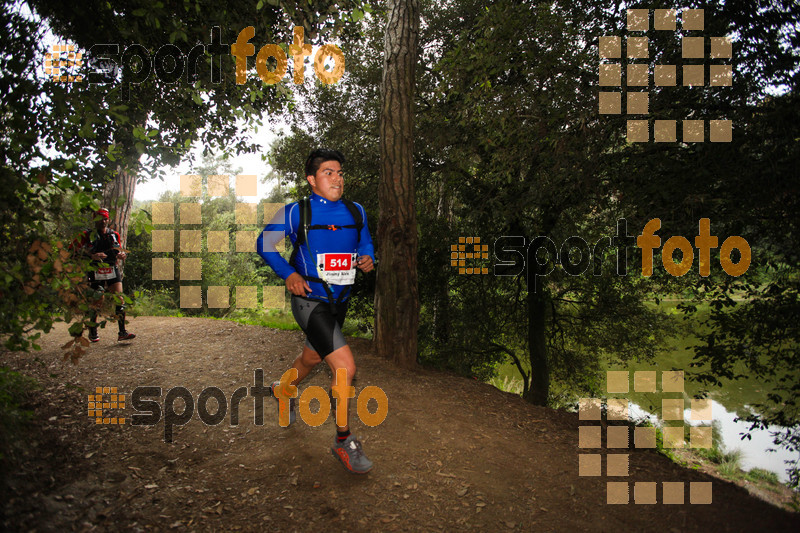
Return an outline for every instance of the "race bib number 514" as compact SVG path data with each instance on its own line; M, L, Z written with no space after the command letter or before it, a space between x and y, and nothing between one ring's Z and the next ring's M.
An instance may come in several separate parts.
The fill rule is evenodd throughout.
M328 253L326 254L318 254L317 269L321 279L325 280L328 284L345 285L352 285L355 280L355 268L357 253Z

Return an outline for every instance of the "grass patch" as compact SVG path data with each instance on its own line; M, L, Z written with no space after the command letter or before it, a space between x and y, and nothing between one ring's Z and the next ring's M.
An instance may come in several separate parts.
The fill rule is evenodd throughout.
M136 292L134 304L129 307L129 313L134 316L183 316L179 309L179 303L176 299L176 295L171 291L152 291Z
M673 452L673 448L664 447L664 435L661 427L653 424L648 420L644 420L637 425L648 427L655 427L656 449L657 451L671 460L676 463L686 466L686 462L682 460Z
M724 445L722 440L720 424L717 420L711 424L712 430L712 448L694 448L690 450L690 453L697 458L712 463L717 471L722 477L733 480L736 479L743 479L745 474L741 468L742 461L744 454L742 450L738 449L727 450Z
M519 395L523 394L523 382L521 378L506 375L506 376L498 375L489 380L489 384L503 391Z
M282 309L247 309L231 308L222 316L213 316L204 313L192 314L191 317L230 321L248 325L252 325L284 330L301 331L290 310ZM186 316L179 308L173 294L167 292L148 291L137 293L135 303L130 308L130 316L156 316L181 318ZM372 339L370 324L356 318L348 317L343 328L344 336Z
M207 318L217 320L225 320L248 325L252 325L266 327L283 330L295 330L299 331L301 329L297 324L291 314L282 310L235 309L225 316L219 317L196 315L200 318Z
M758 468L754 468L744 474L745 479L754 482L764 482L775 485L780 485L779 479L776 473L764 469Z
M693 449L694 454L722 467L729 469L734 465L738 468L740 466L743 455L742 451L738 449L727 451L719 447L714 447L709 449Z
M717 471L724 477L734 479L744 476L741 467L741 463L743 455L742 450L737 449L725 452L720 456L720 461L717 465Z
M704 449L692 449L690 453L696 458L710 462L721 477L734 481L747 481L778 493L783 486L780 481L778 475L774 472L759 468L754 468L747 472L742 470L743 451L739 449L727 450L722 443L720 432L719 423L712 423L712 448Z
M741 449L726 449L722 441L719 422L715 420L712 424L712 448L694 448L672 449L663 447L663 435L661 429L656 426L656 442L658 451L675 462L683 466L698 470L704 465L715 471L717 476L735 482L742 486L748 482L780 495L786 487L780 481L778 475L774 472L759 468L753 468L748 472L742 471L742 465L744 453ZM689 426L686 426L685 440L689 443ZM651 426L650 422L646 421L637 425Z

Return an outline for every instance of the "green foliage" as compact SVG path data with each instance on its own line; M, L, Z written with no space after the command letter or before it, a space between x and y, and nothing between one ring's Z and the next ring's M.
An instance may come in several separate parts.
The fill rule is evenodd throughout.
M741 462L743 453L740 449L736 449L724 453L717 464L717 471L724 477L734 478L741 474Z
M603 33L608 17L600 3L585 12L560 5L534 7L511 2L481 3L468 1L445 5L423 3L421 41L423 56L417 78L415 165L419 235L418 270L421 307L418 361L488 380L501 362L513 361L523 376L523 394L528 396L537 371L531 371L531 291L525 277L458 276L450 264L450 247L461 236L479 235L489 246L501 235L548 236L560 243L569 235L580 235L593 244L600 236L612 234L619 208L615 208L607 178L595 172L597 157L616 142L607 127L593 122L596 52L573 45ZM557 394L567 398L576 390L597 391L601 372L597 360L606 355L620 360L651 357L672 325L659 312L644 308L642 300L655 286L614 275L607 259L601 276L568 276L557 266L542 295L547 300L544 337ZM380 25L362 25L360 39L345 39L341 46L348 57L358 57L348 77L334 87L316 87L308 92L308 102L293 110L291 135L274 144L269 159L279 176L303 189L305 179L298 172L308 151L317 145L332 145L346 153L347 196L364 204L370 214L375 208L377 181L380 54L383 45Z
M165 43L173 43L186 55L198 43L211 43L211 28L218 27L232 34L247 26L255 26L257 36L270 42L290 42L294 23L306 28L306 42L321 42L332 33L341 30L354 8L365 9L360 1L295 3L274 1L259 11L247 3L223 9L197 1L194 5L156 1L109 2L93 0L71 6L51 0L33 0L28 3L2 0L0 46L3 87L0 91L3 119L0 123L0 268L4 273L0 278L0 335L6 348L17 350L35 348L34 339L57 319L68 320L87 311L90 304L77 281L50 275L51 269L66 268L63 258L40 258L41 264L27 263L32 243L41 241L54 249L59 238L67 243L78 220L88 221L85 213L99 207L98 192L111 180L133 173L141 179L160 175L164 164L176 164L195 140L201 139L205 146L221 145L233 152L257 151L239 119L259 124L262 113L275 111L288 104L291 92L281 85L268 86L252 75L244 85L235 82L233 57L222 48L199 56L196 66L197 80L182 79L174 83L152 74L140 83L135 81L136 69L122 63L118 54L113 58L118 66L99 83L88 83L88 77L98 65L88 52L95 44L107 43L120 46L119 53L133 42L143 47L152 58ZM86 53L82 66L70 74L85 76L83 82L55 83L40 75L46 54L41 36L50 34ZM147 219L138 214L132 226L139 237L149 228ZM246 278L241 268L225 281L238 282ZM217 35L216 43L235 41L235 35ZM221 79L212 79L212 70L221 68Z
M501 378L496 376L487 381L492 385L501 390L515 394L521 395L523 391L523 383L521 379L516 379L512 377L505 376Z
M732 120L735 131L731 142L665 145L633 143L605 159L614 171L620 192L637 211L637 219L646 220L658 212L663 224L662 239L672 235L696 235L700 217L710 218L712 234L718 236L720 247L728 236L738 235L746 239L752 252L750 268L743 276L727 276L718 264L719 250L711 251L711 275L704 278L693 272L685 276L684 293L695 300L683 306L687 322L697 326L699 341L694 347L694 372L687 376L709 386L744 377L760 380L770 392L747 418L752 427L783 426L774 442L800 455L800 418L798 414L800 363L800 278L799 231L796 213L800 204L800 147L800 96L798 92L798 18L800 11L795 1L761 2L756 9L735 2L705 4L705 34L733 36L733 86L695 92L681 87L650 91L650 116L721 117ZM677 32L650 32L650 55L661 49L659 63L681 63ZM790 470L790 485L800 485L800 472L796 461ZM708 318L693 314L701 303L710 307ZM645 3L625 7L651 7Z
M726 463L736 463L741 457L741 453L738 449L730 452L726 451L722 446L720 446L716 445L711 448L699 448L693 451L695 454L708 460L718 465Z
M777 474L774 472L759 468L754 468L745 473L745 478L751 481L756 482L765 482L769 484L778 485L780 484L780 482Z
M155 288L150 290L140 291L136 291L135 306L132 306L130 316L183 316L178 299L178 295L175 291L168 288Z
M194 140L202 140L204 146L220 146L240 153L256 151L259 147L248 139L247 131L236 120L245 120L251 125L261 125L261 114L274 112L291 101L291 93L282 84L266 85L251 72L244 84L236 83L234 58L222 43L234 42L241 29L254 25L256 51L262 44L291 42L294 24L306 29L306 42L320 43L324 37L341 30L352 9L361 7L361 2L347 0L307 2L301 5L291 2L271 2L259 9L247 2L221 8L198 1L192 8L182 3L154 1L119 1L111 4L102 0L90 0L71 7L54 0L31 0L32 9L47 21L53 33L88 52L97 43L118 43L122 48L112 58L122 68L102 79L103 83L85 84L73 92L67 104L82 111L83 122L91 125L85 133L93 135L102 154L101 166L115 171L118 164L135 168L145 164L154 175L161 164L176 164ZM139 81L135 69L120 60L123 49L133 43L142 46L152 58L161 47L168 44L176 46L186 58L197 43L214 44L218 49L209 48L192 67L196 76L190 78L186 68L177 82L161 78L152 71L145 81ZM90 75L91 61L85 61L84 76ZM212 29L216 26L222 32L212 40ZM148 154L148 159L140 161L141 153Z
M0 268L5 272L0 277L0 329L5 349L12 350L39 349L35 342L42 332L48 332L55 321L69 322L86 311L93 300L93 294L85 285L85 274L88 264L87 258L75 255L70 239L79 237L79 233L69 230L62 233L55 230L75 227L83 215L75 211L63 191L55 190L52 186L40 187L33 186L30 190L38 193L50 203L42 211L6 214L7 228L2 245L3 253L0 259ZM90 209L97 203L84 193L78 192L71 197L81 197L80 206L87 205ZM65 210L59 205L59 199L64 199ZM7 230L16 226L17 232Z
M42 332L48 332L57 316L68 320L78 303L67 296L76 290L79 281L74 279L83 266L71 258L67 248L71 233L55 234L50 231L58 221L72 221L82 216L81 210L98 205L92 194L93 174L87 170L88 156L77 149L71 157L51 153L56 146L64 150L81 145L82 137L69 141L70 113L62 104L69 95L62 85L44 82L37 74L37 67L42 64L43 46L38 39L43 33L40 22L21 14L19 6L4 1L0 14L3 29L0 64L3 77L3 89L0 93L3 118L0 122L0 272L0 338L6 349L19 350L37 349L36 340ZM68 197L72 200L67 211L61 208Z
M24 408L31 393L39 388L38 383L33 379L22 375L5 367L0 367L0 460L8 454L21 427L31 419L32 411Z
M158 229L168 229L174 232L173 250L180 250L180 231L203 228L200 252L171 254L175 268L175 280L167 281L154 280L152 274L152 259L166 255L152 251L152 201L137 205L131 218L138 220L144 232L130 236L128 241L129 257L126 262L125 288L128 293L138 293L136 313L140 315L163 316L196 316L219 317L228 316L247 311L235 309L235 292L231 291L230 306L225 308L208 308L206 298L202 308L179 308L180 258L199 258L202 265L201 279L183 285L200 285L204 293L210 285L227 287L277 285L283 283L255 252L238 252L236 247L237 231L258 231L262 226L237 224L235 214L237 200L234 189L225 197L183 197L179 192L165 192L157 201L172 203L176 212L177 223L180 204L197 204L202 201L200 225L183 225L159 226ZM242 170L231 167L225 156L215 157L206 156L192 172L201 176L204 182L212 175L226 174L231 175L240 174ZM209 252L209 232L228 234L228 252ZM261 205L256 220L262 220Z

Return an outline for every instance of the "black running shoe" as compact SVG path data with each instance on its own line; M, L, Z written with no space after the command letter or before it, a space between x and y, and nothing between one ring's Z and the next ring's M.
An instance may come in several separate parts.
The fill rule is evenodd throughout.
M136 337L136 335L132 333L130 333L126 331L127 332L123 332L119 333L118 337L118 341L129 340L130 340Z

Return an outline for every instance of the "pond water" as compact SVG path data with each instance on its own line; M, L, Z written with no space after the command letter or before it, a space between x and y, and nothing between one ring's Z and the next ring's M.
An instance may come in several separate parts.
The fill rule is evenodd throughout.
M737 414L729 411L721 404L712 399L712 417L715 424L719 427L722 448L726 451L742 450L741 467L745 472L757 467L777 474L781 482L787 483L788 479L785 461L789 460L794 461L798 458L796 453L791 453L787 450L774 445L772 433L781 428L775 426L750 432L751 440L742 440L742 435L748 432L750 425L743 421L736 421ZM630 409L630 413L633 420L647 419L654 424L659 424L657 416L632 402ZM684 422L688 425L696 425L707 424L707 422L691 421L690 410L686 409L684 413ZM777 449L769 453L768 449Z
M750 377L733 381L721 379L721 386L710 388L704 387L691 379L690 372L700 371L690 366L694 353L691 347L699 342L694 334L685 330L682 334L670 339L663 351L650 361L629 361L622 364L608 364L606 370L628 371L629 375L629 394L608 394L612 398L627 398L637 409L631 408L632 414L638 411L640 417L646 415L653 420L661 414L662 398L684 398L684 406L689 406L691 398L709 397L712 401L712 417L715 425L719 427L722 444L727 451L738 449L742 452L742 469L747 470L754 468L762 468L776 473L782 482L788 481L785 460L797 461L798 452L792 453L775 445L771 434L781 428L776 427L752 432L750 440L742 440L742 433L747 433L750 425L743 421L735 422L736 417L743 418L753 412L752 406L765 403L771 388L770 384L752 376L742 366L736 370ZM663 371L683 370L685 374L683 393L660 392ZM499 366L495 384L517 384L520 392L522 388L522 379L516 367L511 362ZM659 388L659 392L635 392L635 375L637 371L655 372ZM676 309L677 301L663 302L658 306L668 313L680 316ZM690 422L688 409L683 414L687 424L698 424L703 422ZM708 312L707 308L695 317L697 321L706 316ZM696 331L703 329L695 323L693 327ZM800 382L800 375L795 377L794 382ZM772 448L777 448L776 452L766 451Z
M753 406L764 402L771 387L763 381L752 377L734 381L722 380L722 386L708 389L691 380L689 374L692 355L686 348L694 342L692 336L673 341L671 346L653 361L631 362L624 364L608 365L607 370L628 372L630 386L628 394L608 394L612 398L627 398L631 404L631 414L640 417L647 417L654 421L661 415L662 400L668 398L683 398L685 406L689 407L691 398L706 396L712 400L712 417L726 451L738 449L742 452L741 467L746 471L756 467L776 473L782 482L788 481L786 460L796 461L799 454L790 452L773 444L772 432L781 428L773 427L766 430L753 430L750 440L742 439L742 434L748 432L749 423L734 420L751 414ZM635 372L640 371L655 372L660 389L662 372L685 369L684 393L635 392ZM493 384L517 385L521 391L521 378L514 364L506 363L499 368L499 377ZM683 415L687 424L709 423L689 421L690 415L687 409ZM778 449L769 453L768 449ZM506 390L510 388L500 386Z

